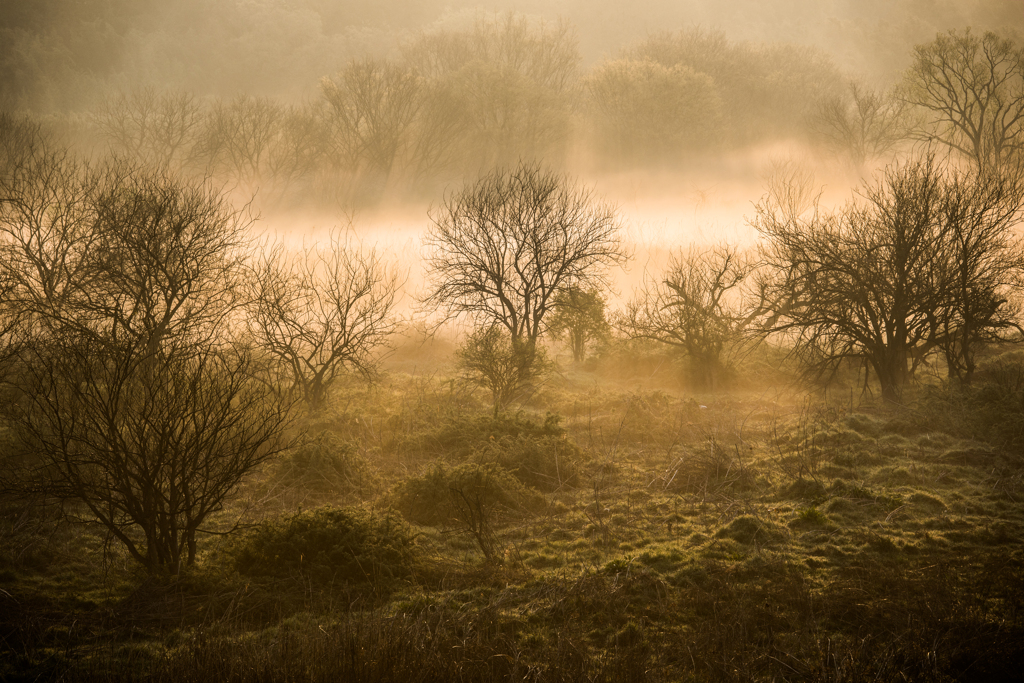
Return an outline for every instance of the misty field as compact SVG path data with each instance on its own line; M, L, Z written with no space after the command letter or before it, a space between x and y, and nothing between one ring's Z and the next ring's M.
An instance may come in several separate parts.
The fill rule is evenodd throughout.
M1024 661L1024 18L1019 0L641 2L329 0L39 0L0 7L0 681L368 681L375 682L1020 681Z

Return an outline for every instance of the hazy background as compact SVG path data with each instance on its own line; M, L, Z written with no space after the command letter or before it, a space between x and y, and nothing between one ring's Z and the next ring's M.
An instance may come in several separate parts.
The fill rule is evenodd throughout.
M500 164L531 156L572 175L618 207L638 259L617 284L624 294L647 268L658 269L670 249L695 241L751 242L755 235L746 220L772 172L797 166L812 175L828 201L839 202L886 158L851 159L825 144L815 132L814 112L828 98L848 99L848 81L884 93L899 83L915 46L951 29L995 30L1018 39L1024 26L1021 0L804 0L662 1L525 0L513 3L452 0L338 2L333 0L0 0L0 107L47 120L89 155L126 151L104 128L105 116L142 94L188 94L201 121L196 128L193 157L174 160L173 170L211 176L241 201L252 201L264 228L299 240L350 221L363 239L391 250L409 267L411 288L418 286L418 239L443 193ZM345 101L343 69L367 57L415 74L428 97L399 152L384 165L359 160L341 141L337 119ZM499 26L513 11L532 37L546 36L569 62L564 82L553 86L499 54L444 64L441 36L471 36L482 25ZM289 163L268 169L235 161L228 137L259 107L274 116L267 156L286 148ZM435 141L448 157L416 156L421 140L439 130ZM338 106L329 96L328 77L338 86Z
M94 105L105 89L145 84L189 89L205 95L232 95L238 92L294 97L314 96L320 77L335 72L349 58L370 54L390 55L419 31L466 25L476 13L513 11L554 20L561 17L575 25L584 66L591 65L653 32L698 26L723 29L731 40L787 43L817 47L830 54L839 68L881 86L891 83L909 63L910 47L952 27L1020 31L1024 9L1018 0L732 0L728 2L641 0L628 3L596 0L528 0L517 2L481 2L457 0L376 1L294 0L3 0L0 4L0 96L6 104L41 111L75 111Z

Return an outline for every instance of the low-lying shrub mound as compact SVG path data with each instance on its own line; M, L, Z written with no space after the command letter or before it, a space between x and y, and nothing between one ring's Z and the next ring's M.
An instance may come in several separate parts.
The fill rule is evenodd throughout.
M829 529L834 527L830 519L816 507L812 506L798 510L796 518L789 522L789 528L796 530L806 530Z
M675 492L694 492L707 489L709 486L718 489L730 489L740 491L751 490L755 485L757 474L754 468L744 464L738 446L729 446L713 440L709 440L690 449L684 449L684 454L663 474L665 490Z
M401 445L401 450L413 451L452 463L472 462L482 465L495 464L510 472L524 484L545 491L553 491L566 486L570 487L578 485L580 468L586 457L579 447L567 437L558 415L548 414L542 422L522 413L511 415L484 415L447 421Z
M508 436L488 441L471 458L473 462L480 464L495 464L509 471L524 484L543 491L554 491L564 487L574 487L579 483L580 465L586 458L577 445L563 435L523 436L516 437Z
M783 495L789 499L798 499L819 500L824 499L827 495L827 491L823 484L818 481L812 479L798 478L789 485L785 490Z
M457 526L477 523L477 517L483 516L487 525L496 525L509 518L520 518L543 507L545 503L543 496L525 486L509 472L496 464L465 463L454 467L438 464L420 475L406 480L397 487L394 493L394 505L409 522L425 526L453 525Z
M316 435L305 438L295 447L275 462L264 485L268 489L273 489L285 498L285 503L293 505L316 505L335 502L349 496L364 497L372 493L378 483L376 475L365 459L355 449L351 444L329 431L323 431Z
M964 404L973 428L967 436L988 441L999 447L1019 454L1024 452L1024 360L1011 363L1004 363L990 369L982 376L983 381L966 393Z
M1008 353L981 365L970 386L959 386L951 382L926 392L913 413L905 419L913 419L917 432L943 434L985 443L1004 453L1024 454L1024 358L1018 353ZM969 460L961 464L984 467L993 465L992 458L981 458L976 462ZM951 440L947 439L935 447L952 446Z
M325 506L316 509L284 517L276 521L264 523L240 539L231 550L235 567L242 575L283 578L300 577L319 582L369 583L378 586L391 580L409 576L415 561L414 536L409 527L393 514L373 515L360 510Z

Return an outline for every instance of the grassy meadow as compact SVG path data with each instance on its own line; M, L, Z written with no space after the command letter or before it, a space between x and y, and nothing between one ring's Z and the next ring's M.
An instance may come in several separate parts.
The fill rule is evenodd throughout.
M678 362L656 352L628 357L611 352L577 365L564 361L533 394L495 418L484 393L458 378L440 341L427 349L398 349L374 384L354 382L335 391L328 408L295 424L295 447L247 480L217 521L224 534L203 537L197 569L182 577L146 578L115 543L90 526L70 525L52 509L6 503L0 540L0 679L88 681L715 681L1018 680L1024 657L1024 365L1013 350L989 358L975 388L952 393L940 380L924 377L902 408L884 406L851 375L825 392L799 389L766 351L744 358L729 386L715 394L690 391Z

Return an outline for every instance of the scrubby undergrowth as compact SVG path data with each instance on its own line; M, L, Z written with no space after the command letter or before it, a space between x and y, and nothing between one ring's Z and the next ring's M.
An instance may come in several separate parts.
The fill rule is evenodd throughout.
M43 508L5 507L0 553L0 677L9 680L453 681L1016 680L1024 660L1024 463L1019 429L1024 417L1019 367L1005 359L990 366L971 390L924 389L902 409L887 408L846 392L841 402L778 393L699 395L615 386L589 370L576 369L549 383L523 412L492 418L476 396L446 380L395 374L370 388L352 386L314 420L294 451L260 473L218 521L224 531L241 521L249 530L205 539L197 571L180 579L144 580L106 539L63 524Z

